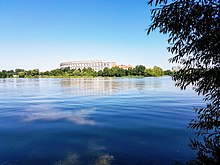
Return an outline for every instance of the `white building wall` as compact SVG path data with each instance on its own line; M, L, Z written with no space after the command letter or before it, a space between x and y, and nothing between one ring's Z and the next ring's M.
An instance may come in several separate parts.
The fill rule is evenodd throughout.
M97 61L79 61L65 62L61 63L60 66L61 68L70 67L70 69L81 69L81 70L85 68L89 68L89 67L95 70L96 71L103 70L106 66L107 68L111 68L117 65L116 64L115 62L105 61L95 60Z

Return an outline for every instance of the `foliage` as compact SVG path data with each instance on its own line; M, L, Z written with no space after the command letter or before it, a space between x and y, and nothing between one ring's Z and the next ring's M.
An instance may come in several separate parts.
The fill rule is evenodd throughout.
M174 73L176 72L169 70L165 70L164 73L164 75L173 76L174 76Z
M116 77L120 77L125 76L127 75L126 70L118 67L113 67L112 69L111 67L112 73L112 75Z
M11 70L9 71L3 70L0 74L0 78L9 78L13 77L26 78L48 77L95 77L99 76L106 77L115 77L134 76L139 76L152 77L163 76L164 74L163 70L159 67L155 66L154 68L150 69L151 68L147 69L142 65L138 65L134 68L123 69L121 68L116 66L111 68L104 68L104 69L97 72L95 71L91 68L85 68L81 70L71 69L70 67L58 69L54 69L50 71L39 72L39 69L35 69L26 71L27 70L21 69L16 69L15 71ZM148 70L152 70L152 74L148 73Z
M133 73L133 68L128 68L127 72L127 76L131 76Z
M113 76L112 71L111 69L106 67L106 68L103 69L102 76L104 77Z
M5 71L7 70L2 70L2 72L0 72L0 76L2 76L0 78L12 78L14 74L14 71L13 70Z
M32 78L33 77L37 77L39 74L39 69L35 69L30 71L31 73Z
M16 74L20 77L18 78L24 78L25 76L25 72L23 71L21 71Z
M158 66L154 66L153 69L149 68L146 68L144 72L144 75L147 77L154 77L163 76L164 75L164 71L159 67Z
M152 31L159 29L159 33L168 34L169 36L168 42L170 45L167 50L175 56L169 60L173 63L180 63L183 67L178 71L177 71L173 78L181 89L185 89L189 84L193 85L196 93L204 95L204 99L207 103L206 107L196 110L198 115L196 119L193 119L189 126L192 129L197 130L197 135L202 137L202 141L194 139L191 144L192 148L198 150L198 155L197 159L198 163L203 159L212 164L219 163L220 161L220 0L174 0L170 1L164 0L150 0L148 4L157 6L151 12L152 16L151 20L151 24L148 29L148 34Z
M145 71L145 66L141 65L137 65L133 70L132 72L134 74L132 75L143 76Z
M153 69L149 68L146 68L144 74L146 77L154 77L155 73L154 73Z
M159 67L158 66L154 66L153 69L153 70L155 74L155 76L163 76L164 74L163 70Z
M83 76L90 77L95 77L99 74L93 70L93 69L89 67L90 68L85 68L82 70L83 74Z
M20 71L21 72L25 72L25 70L23 69L15 69L15 74L18 75Z

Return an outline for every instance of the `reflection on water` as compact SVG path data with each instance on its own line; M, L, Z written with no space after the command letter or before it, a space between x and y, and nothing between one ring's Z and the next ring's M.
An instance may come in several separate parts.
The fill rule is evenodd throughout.
M195 154L188 146L190 137L194 134L187 129L188 123L194 115L193 111L193 107L202 105L201 98L197 97L191 90L181 91L173 86L174 84L169 77L162 77L160 78L118 78L52 79L0 79L0 165L12 165L16 164L27 165L35 165L44 164L49 165L86 164L106 164L122 164L131 165L136 164L140 165L145 164L173 164L178 162L185 163L190 159L194 158Z
M161 86L161 81L155 78L150 78L148 79L148 83L146 85L146 79L136 79L136 81L132 80L132 82L130 78L104 78L101 77L97 78L79 78L61 79L60 82L62 89L63 93L65 94L69 94L79 96L84 96L93 95L97 96L108 95L116 93L120 93L121 91L136 90L140 92L142 92L147 88L152 90L153 89L159 89Z
M115 158L111 155L107 154L103 155L101 155L96 161L95 165L110 165L111 163L114 159Z
M49 108L52 106L48 106L44 104L43 106L36 105L30 107L23 112L23 114L20 113L16 115L23 115L23 117L24 121L29 122L37 120L65 120L76 123L76 124L85 125L94 125L95 123L95 121L87 119L87 115L88 116L91 114L95 113L95 109L82 109L74 111L68 110L69 111L65 111L53 108ZM15 113L14 114L15 116Z
M60 83L64 94L69 94L78 96L95 95L108 95L117 91L117 85L114 79L115 78L76 78L72 79L61 79Z
M80 159L79 161L79 156L77 154L73 153L69 153L67 157L63 160L61 160L55 163L54 165L77 165L81 164Z
M69 153L67 157L63 160L61 160L55 163L54 165L76 165L83 164L83 160L81 160L79 155L75 153ZM100 155L96 158L97 159L92 161L88 164L93 165L111 165L112 161L113 163L114 157L112 155L106 154L102 154Z

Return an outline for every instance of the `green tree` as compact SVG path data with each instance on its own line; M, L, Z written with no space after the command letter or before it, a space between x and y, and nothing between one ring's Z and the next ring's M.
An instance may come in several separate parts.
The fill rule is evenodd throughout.
M78 69L74 71L73 75L76 76L82 76L82 73L80 69Z
M197 118L193 119L189 126L192 129L197 130L197 135L203 137L201 141L197 139L192 140L191 147L196 150L198 150L198 156L195 162L197 164L218 164L220 161L220 0L174 0L170 1L164 0L150 0L148 4L157 6L152 11L151 23L147 31L148 35L152 31L159 29L159 33L168 34L169 37L168 42L170 45L167 50L175 56L169 60L172 62L182 64L182 68L176 72L173 78L181 89L185 89L189 84L193 85L196 92L203 95L208 106L196 110L197 114Z
M104 77L108 76L106 77L111 76L112 76L112 70L106 67L106 68L103 69L103 72L102 74Z
M15 69L15 73L17 76L19 72L25 72L25 70L23 69Z
M64 72L66 72L70 71L70 67L64 67L66 68L62 68L63 73Z
M144 76L149 77L154 77L155 75L154 70L151 68L146 68L144 72Z
M32 70L31 71L31 76L34 77L35 77L39 76L39 69L34 69Z
M7 71L6 72L7 78L12 78L13 76L14 74L15 76L15 72L13 70L9 70Z
M63 70L59 69L55 69L50 71L50 76L63 76L64 74Z
M49 71L45 71L44 73L43 71L43 75L48 76L49 76L50 72Z
M142 65L138 65L134 67L136 68L133 69L133 74L136 75L140 76L144 76L145 68L146 67Z
M27 77L31 77L31 70L27 70L29 71L26 71L26 75Z
M164 75L173 76L174 76L174 71L169 70L165 70L164 73Z
M157 66L155 66L154 65L153 70L155 74L155 76L163 76L164 74L163 70L161 70L163 69Z
M111 68L112 76L119 77L126 76L126 71L124 69L117 67L113 67Z
M1 75L2 78L7 78L7 71L6 70L2 70Z
M144 72L144 76L149 77L154 77L163 76L164 75L164 71L159 67L158 66L154 66L152 70L152 68L146 68Z
M97 72L95 71L93 70L95 69L93 69L89 67L90 68L84 68L82 71L84 76L91 77L89 76L96 77L97 76Z
M67 72L67 76L74 76L74 71L77 69L72 69Z
M125 76L127 76L127 70L126 69L118 68L118 74L116 76L120 77Z
M98 76L103 76L103 71L101 70L98 71Z
M20 73L19 71L17 75L20 77L18 78L24 78L25 76L25 72L24 71L20 71Z
M127 73L128 77L129 76L133 75L133 68L128 68Z

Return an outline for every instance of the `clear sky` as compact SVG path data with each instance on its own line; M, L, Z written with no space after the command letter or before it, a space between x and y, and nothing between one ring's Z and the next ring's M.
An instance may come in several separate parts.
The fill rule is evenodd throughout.
M172 55L167 52L167 37L155 32L147 36L145 30L148 26L150 22L150 8L147 4L147 0L0 0L0 70L6 69L6 70L19 68L28 69L38 68L42 71L58 68L61 62L79 60L109 60L114 61L118 64L144 65L147 67L159 66L165 69L171 69L172 65L167 61Z

